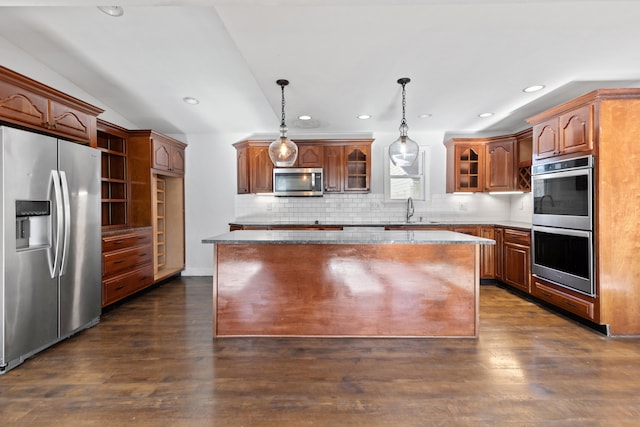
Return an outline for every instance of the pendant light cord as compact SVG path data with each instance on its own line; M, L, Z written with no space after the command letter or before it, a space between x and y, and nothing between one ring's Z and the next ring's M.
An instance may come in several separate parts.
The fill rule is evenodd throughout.
M405 111L406 109L406 92L405 87L406 83L404 82L400 84L402 84L402 120L401 125L406 125Z
M285 85L283 84L281 84L281 98L282 116L281 125L282 127L286 126L285 121L285 104L284 89Z

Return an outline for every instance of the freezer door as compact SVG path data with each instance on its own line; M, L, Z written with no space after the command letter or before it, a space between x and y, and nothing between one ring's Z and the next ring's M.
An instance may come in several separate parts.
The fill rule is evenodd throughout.
M16 200L31 200L42 201L50 199L49 186L52 170L56 170L56 140L46 136L0 126L1 163L0 186L2 207L1 258L0 308L3 325L0 335L2 342L0 365L4 365L22 356L32 353L56 340L58 329L58 295L57 278L52 278L49 265L53 238L50 224L55 221L55 200L51 204L51 214L47 217L32 217L30 222L32 238L30 246L16 245Z
M69 210L64 222L70 227L65 230L63 239L66 243L62 258L60 285L60 336L64 337L98 319L101 312L101 234L100 183L101 169L100 152L96 149L81 145L59 140L59 167L64 195L63 199L68 200Z

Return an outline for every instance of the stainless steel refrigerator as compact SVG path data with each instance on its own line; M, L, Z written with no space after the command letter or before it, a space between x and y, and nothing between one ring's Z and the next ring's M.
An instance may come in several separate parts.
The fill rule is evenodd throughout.
M101 163L99 151L89 147L26 131L0 126L0 213L2 226L0 233L0 375L22 363L25 359L81 330L97 324L101 311L101 242L100 179Z

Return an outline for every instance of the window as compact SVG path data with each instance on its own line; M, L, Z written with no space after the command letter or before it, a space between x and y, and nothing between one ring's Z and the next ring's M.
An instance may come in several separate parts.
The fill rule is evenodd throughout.
M391 201L398 200L406 200L410 197L415 200L419 200L424 201L430 198L429 189L428 175L425 170L425 165L429 165L430 153L430 146L421 146L419 154L413 166L409 167L402 167L394 165L391 161L388 154L388 147L384 147L384 178L385 200Z

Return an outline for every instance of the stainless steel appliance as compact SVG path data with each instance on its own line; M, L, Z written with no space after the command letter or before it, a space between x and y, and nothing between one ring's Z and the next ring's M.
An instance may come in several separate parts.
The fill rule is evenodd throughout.
M531 270L533 275L559 285L591 296L595 295L594 274L594 222L593 217L594 187L593 156L586 156L536 165L532 166L533 222L532 233L532 263Z
M532 166L533 220L534 224L575 229L592 230L593 224L592 216L593 202L593 156L587 156Z
M273 168L273 190L275 196L323 196L323 168Z
M101 310L100 156L98 151L89 147L13 128L0 127L0 195L2 224L0 235L0 374L12 369L34 354L69 336L98 322Z
M532 231L533 235L532 242L532 273L536 276L589 295L595 295L593 279L594 268L592 232L588 231L536 226L534 225Z

